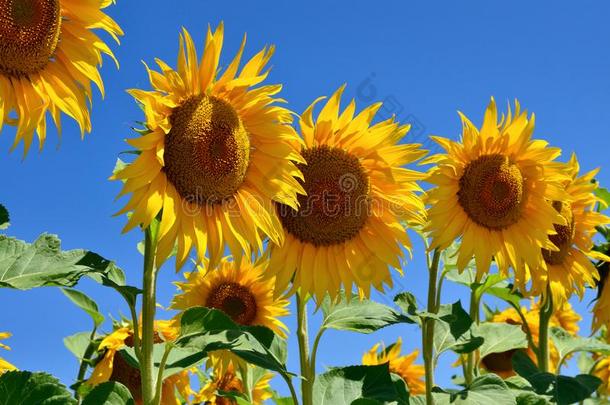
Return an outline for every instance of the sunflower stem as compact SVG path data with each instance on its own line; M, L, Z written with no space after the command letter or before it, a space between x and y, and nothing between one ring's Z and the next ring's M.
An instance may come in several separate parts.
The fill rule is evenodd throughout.
M523 312L519 306L510 301L506 301L511 306L515 309L521 320L523 328L525 329L526 335L528 342L529 346L536 355L538 354L538 346L534 343L532 332L528 322Z
M314 340L313 346L311 354L310 365L311 370L315 377L316 367L316 362L318 349L321 338L325 329L321 328L317 334Z
M479 322L480 305L480 300L477 294L475 289L471 289L470 303L469 310L469 314L472 321L478 324ZM475 360L476 362L475 355L477 352L476 350L467 354L466 363L466 371L464 377L467 385L471 384L474 378Z
M548 336L550 320L553 313L553 302L550 287L547 290L547 297L542 307L539 312L539 333L538 358L538 367L543 372L549 372L549 340Z
M78 383L84 380L85 374L87 370L90 360L92 356L95 352L97 347L94 343L95 335L98 328L94 326L89 338L90 342L86 349L82 359L81 360L77 376L76 382ZM79 403L81 399L79 394L78 389L75 389L75 396Z
M139 363L142 361L142 353L140 337L140 329L139 320L137 315L135 306L129 304L130 311L132 318L133 331L134 347L134 351Z
M434 386L434 355L433 351L434 335L434 318L424 318L422 321L422 342L425 373L426 397L426 404L433 405L434 401L432 394L432 389ZM440 256L440 252L437 248L433 254L432 262L429 268L429 280L428 291L427 310L429 313L436 314L438 310L437 301L438 303L437 290L438 268Z
M158 371L156 389L154 400L154 404L160 404L162 395L162 387L163 375L167 362L169 355L174 347L170 344L166 343L164 353L159 366Z
M296 294L297 308L297 318L298 322L297 333L299 348L300 362L302 379L301 382L302 404L305 405L313 405L313 384L314 374L311 369L311 365L308 330L307 307L307 298L302 297L299 292Z
M299 403L295 388L290 377L290 376L287 375L283 373L282 372L281 376L285 381L290 391L291 397L294 405L299 405Z
M156 307L156 267L155 263L156 249L156 241L157 233L150 225L145 231L145 242L144 263L143 286L142 325L141 348L141 376L143 405L159 405L155 400L156 388L153 363L154 335L154 323Z

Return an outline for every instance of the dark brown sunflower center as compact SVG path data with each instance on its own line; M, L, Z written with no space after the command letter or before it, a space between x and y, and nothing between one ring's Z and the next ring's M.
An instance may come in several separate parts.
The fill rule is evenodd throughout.
M545 249L542 249L542 253L546 263L552 265L557 265L562 264L568 254L573 243L574 235L575 231L572 211L570 205L566 203L555 201L552 206L566 219L567 225L559 225L555 224L554 228L557 234L548 236L550 240L560 251L553 251Z
M250 151L249 135L236 111L229 103L214 97L196 96L187 100L174 110L171 116L171 129L166 138L164 156L166 174L181 196L186 200L201 205L218 203L232 196L244 181L249 163Z
M493 353L483 357L481 361L486 369L491 372L502 373L509 373L514 371L512 363L512 359L516 351L517 350L510 350L505 352L497 353Z
M114 356L112 373L110 377L110 381L116 381L126 386L130 391L136 403L142 400L141 387L141 375L139 370L131 365L123 356L119 351ZM133 347L134 343L132 334L125 339L125 345L129 347ZM155 332L154 343L160 343L163 341L157 332Z
M369 214L370 198L370 181L357 157L339 148L331 148L324 145L303 150L302 154L306 161L307 165L298 165L304 176L303 186L308 195L299 195L298 200L300 207L299 212L285 205L278 205L278 212L282 223L287 231L301 241L310 243L316 246L326 246L338 244L345 242L355 237L364 225Z
M521 218L523 206L525 205L526 197L524 189L524 180L521 172L517 166L509 161L508 157L498 154L493 154L480 157L469 164L466 168L459 182L458 201L471 220L482 226L492 229L502 229L514 224Z
M59 0L0 0L0 73L11 76L21 76L33 74L43 69L54 55L59 39L61 24L61 17Z
M228 315L236 323L242 325L251 325L256 317L258 309L256 299L250 289L244 286L234 282L229 282L220 284L212 290L208 297L205 307L219 309Z

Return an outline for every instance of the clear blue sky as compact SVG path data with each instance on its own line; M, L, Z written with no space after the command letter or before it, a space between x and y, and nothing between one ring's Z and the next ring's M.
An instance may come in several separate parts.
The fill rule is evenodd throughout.
M108 58L102 70L107 91L106 100L94 96L93 133L80 142L77 127L66 118L61 145L51 129L47 146L40 155L34 149L23 163L20 150L8 155L14 131L6 126L0 138L0 171L4 174L0 201L10 209L12 226L7 233L31 242L43 230L61 235L64 248L88 248L120 263L132 284L140 281L141 258L135 247L140 237L136 230L124 236L120 233L126 219L111 217L122 205L114 201L120 185L107 181L119 152L128 148L122 139L132 136L130 125L143 116L125 88L149 87L142 60L152 63L156 56L175 65L180 27L187 26L197 43L202 44L208 23L226 22L224 63L235 54L244 32L248 33L247 54L252 55L265 44L277 44L270 82L285 84L283 94L294 111L300 112L316 97L329 94L343 83L348 83L347 96L358 96L360 108L365 102L389 99L400 118L417 123L414 138L421 141L427 133L456 138L460 131L458 108L480 124L485 105L493 94L501 105L516 97L537 116L536 135L563 149L565 159L575 150L586 170L607 164L610 131L607 118L610 110L610 26L607 22L610 2L513 2L318 1L300 2L276 1L256 2L183 0L170 3L158 0L140 1L119 0L109 11L126 32L120 47L113 46L122 66L118 72ZM63 346L62 337L90 328L90 321L55 288L23 292L0 289L0 331L13 331L12 351L0 354L22 369L48 370L69 385L76 374L77 362ZM319 366L357 364L364 351L381 338L389 343L401 335L408 351L419 345L419 330L399 325L369 336L328 332L319 353ZM426 273L420 247L398 283L411 288L423 303ZM81 287L98 301L104 314L128 314L118 295L85 281ZM159 303L168 305L178 276L169 266L162 271L159 282ZM438 372L440 384L449 383L451 356L442 361ZM290 370L298 370L295 334L291 333ZM459 287L448 287L445 303L465 294ZM579 307L585 319L581 327L588 328L590 318L585 312L591 293ZM610 184L610 167L604 167L599 177L602 183ZM293 316L286 322L294 330Z

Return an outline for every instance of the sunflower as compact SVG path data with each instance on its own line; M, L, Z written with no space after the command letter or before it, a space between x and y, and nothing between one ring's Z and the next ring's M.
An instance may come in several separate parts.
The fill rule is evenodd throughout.
M7 371L16 370L16 367L12 365L12 364L1 358L0 359L0 374ZM0 340L6 339L10 337L11 335L10 333L6 332L0 332ZM7 346L1 343L0 344L0 348L7 349L5 350L10 350L10 347Z
M235 323L245 326L264 326L269 328L285 339L287 327L277 318L289 315L288 307L289 301L283 298L274 298L274 281L262 278L268 266L267 260L260 259L253 263L244 256L239 263L233 262L230 257L226 257L221 260L219 268L212 270L204 270L201 266L194 272L185 274L186 281L175 283L181 292L173 298L171 308L182 311L195 306L202 306L218 309L228 315Z
M610 395L610 356L606 356L597 362L593 371L592 374L601 379L602 383L598 389L599 392L604 395Z
M127 347L133 347L133 327L125 326L117 329L102 340L98 349L102 354L90 377L85 384L91 387L107 381L116 381L126 386L130 391L137 404L142 404L140 371L129 364L118 351ZM183 398L187 398L191 394L188 371L183 371L166 378L163 382L161 405L178 405L182 403L176 399L176 390L180 393ZM174 340L177 336L177 330L173 321L155 321L155 343Z
M550 239L559 250L553 251L543 250L543 271L534 272L539 276L533 278L532 295L541 295L546 296L548 286L552 295L554 305L562 305L574 292L582 299L586 286L595 286L600 277L597 269L590 259L606 261L610 259L605 255L593 250L594 245L593 238L596 233L596 226L610 223L610 218L594 210L598 200L592 192L598 187L592 180L599 170L593 170L582 176L578 177L579 165L574 153L570 160L565 166L564 172L569 174L569 178L565 183L565 188L570 200L562 201L554 201L553 206L565 219L566 225L555 225L556 234L550 235Z
M207 405L235 405L238 403L231 397L218 395L219 392L237 394L244 394L244 385L242 380L235 371L234 367L231 364L228 369L219 368L215 368L210 380L195 397L195 403L203 403ZM251 394L252 405L262 405L264 401L272 397L272 393L270 387L270 382L273 377L273 373L265 372L254 384Z
M409 125L400 126L393 118L370 125L382 103L371 105L354 117L355 105L354 100L340 113L340 100L344 89L344 85L332 95L320 112L315 123L312 118L313 108L322 98L317 99L303 114L300 120L300 129L306 143L302 153L308 165L299 165L304 177L302 184L307 193L298 197L300 209L279 204L277 210L286 233L286 240L283 246L271 245L269 274L277 276L277 291L282 291L293 278L293 287L312 294L320 303L327 291L333 299L338 296L341 286L350 292L354 283L365 296L369 296L371 285L382 291L384 283L391 285L392 281L389 266L400 270L403 247L410 250L411 245L405 226L423 222L424 205L416 193L421 190L416 181L423 178L424 174L402 167L420 158L426 153L416 144L397 144L409 130Z
M264 278L264 274L268 266L268 261L262 258L253 263L248 258L244 257L237 263L232 261L228 256L221 260L219 268L212 270L198 267L197 271L185 274L186 281L175 283L181 292L173 298L171 308L183 311L195 306L203 306L220 310L229 316L235 323L245 326L266 326L285 339L287 328L278 318L289 315L288 307L289 303L285 298L278 297L274 290L275 284L273 279ZM225 366L230 362L241 365L241 360L226 350L213 352L210 358L209 366L218 358L222 358Z
M144 135L127 141L139 151L139 155L131 164L111 177L125 182L120 195L132 193L131 199L118 214L134 211L123 231L129 230L140 224L146 228L161 211L158 235L157 263L163 263L177 243L177 269L184 264L192 247L197 251L199 261L203 261L207 249L212 269L217 266L227 245L236 259L255 248L262 252L265 237L278 244L283 243L283 231L272 202L276 201L296 208L296 194L304 192L294 176L301 176L294 162L304 162L299 153L301 142L291 125L292 117L288 110L275 104L282 100L275 97L281 89L281 85L269 85L252 88L264 80L269 72L263 72L273 52L273 47L264 49L247 62L237 75L238 69L245 44L245 37L236 57L218 78L217 74L223 41L223 27L222 23L213 34L209 29L202 59L198 62L193 40L185 29L181 36L177 71L157 59L161 73L147 68L153 91L130 90L130 94L141 104L146 116Z
M547 142L531 139L534 128L534 116L528 117L516 101L514 115L510 112L498 122L498 113L493 97L487 108L481 130L477 129L464 115L460 114L463 126L462 140L458 142L439 137L432 137L448 153L431 156L424 162L438 164L431 169L428 181L435 186L428 193L428 224L426 228L430 233L432 240L430 248L446 249L456 238L461 238L457 266L462 271L474 255L479 278L489 270L493 258L501 272L507 275L509 266L515 270L515 283L522 288L529 279L523 262L533 269L538 269L543 261L542 247L552 251L558 250L549 239L549 234L554 234L554 224L565 225L566 221L552 206L551 201L562 201L566 199L560 183L565 177L559 163L552 163L560 154L560 149L547 147Z
M522 306L522 314L527 324L527 329L517 310L513 308L509 308L493 316L489 321L496 323L505 323L515 325L521 325L525 333L529 329L534 344L538 346L539 340L539 322L540 302L532 302L530 310ZM507 378L516 374L512 366L512 357L516 350L511 350L506 352L490 354L481 359L481 364L485 369L502 377ZM578 322L582 319L573 309L569 303L565 302L562 306L556 309L550 319L549 324L551 326L561 327L573 336L576 336L579 330ZM559 359L559 354L553 343L549 341L549 365L552 370L556 369ZM537 357L532 347L528 347L526 352L533 362L537 362Z
M115 2L110 0L0 0L0 131L4 123L18 127L12 150L23 140L25 156L30 149L35 131L42 149L46 138L46 113L50 112L56 126L60 129L60 120L62 112L73 118L80 126L81 136L91 131L89 104L92 96L91 83L95 83L104 96L103 82L97 68L102 62L102 52L116 60L111 50L92 30L99 29L108 32L118 43L118 36L123 34L121 27L101 10Z
M362 361L363 365L376 365L388 363L390 372L399 375L407 385L411 395L417 395L425 393L425 383L422 377L425 375L424 366L413 364L418 355L417 350L408 355L400 356L402 342L400 337L397 342L387 348L381 344L376 344L367 352L363 356Z

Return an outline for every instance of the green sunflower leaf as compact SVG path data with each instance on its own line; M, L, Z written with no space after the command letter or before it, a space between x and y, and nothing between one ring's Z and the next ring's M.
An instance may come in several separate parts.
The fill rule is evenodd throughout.
M77 403L67 388L54 377L46 373L23 371L10 371L0 375L0 405L32 405L36 404L53 405L71 405Z
M551 405L550 397L536 394L534 389L526 379L517 375L504 380L504 381L511 390L515 396L517 405Z
M1 204L0 205L0 230L4 230L8 228L10 224L10 218L8 210Z
M510 389L504 381L498 376L494 374L487 374L474 379L471 385L462 390L457 390L449 389L445 390L435 387L433 395L436 405L447 405L451 404L460 405L487 405L491 404L498 405L515 405L516 401L515 397ZM425 405L426 401L424 396L417 396L412 399L410 405Z
M416 323L421 324L421 319L418 315L422 313L418 307L416 297L412 294L408 292L404 292L397 294L394 298L394 303L403 311L404 315L410 319L412 323Z
M109 381L96 385L83 400L82 405L134 405L135 403L129 389L120 383L113 381Z
M129 306L131 308L135 310L138 295L144 292L140 289L133 286L125 285L125 276L123 272L120 268L113 266L107 274L88 274L88 276L104 286L112 288L121 295Z
M55 235L43 234L32 244L13 238L0 235L0 287L5 287L23 290L44 286L55 286L70 287L76 284L83 275L94 273L105 274L115 265L95 253L80 249L76 250L64 251L60 250L60 240Z
M475 327L473 333L483 338L484 342L479 349L481 359L490 354L497 353L502 353L510 350L526 348L528 344L526 335L523 331L520 326L501 323L482 323Z
M577 352L589 352L603 354L610 354L610 345L595 338L586 338L578 336L573 336L563 329L559 327L552 327L550 331L550 336L558 352L560 361L559 364L563 363L564 359L571 354Z
M434 326L435 330L434 345L437 359L443 352L450 350L460 354L469 353L480 347L483 343L483 338L479 337L472 333L472 328L473 322L469 315L462 307L460 301L454 303L442 305L439 309Z
M529 357L523 351L519 351L514 354L512 359L513 367L517 373L528 381L538 395L548 396L552 397L552 400L559 405L566 405L576 403L584 400L590 397L597 389L602 382L600 379L592 375L582 374L572 377L561 375L557 375L547 372L541 372Z
M322 329L331 329L349 331L367 334L374 332L387 326L407 321L410 322L406 318L390 307L368 299L361 299L356 295L352 295L349 303L343 292L337 302L333 302L327 295L321 306L323 314Z
M99 311L99 308L96 302L85 294L77 290L69 288L64 288L60 290L77 306L87 313L91 317L96 328L104 322L105 318Z
M286 379L290 374L287 370L282 359L277 357L283 357L281 344L274 341L280 338L267 328L258 326L254 327L246 327L238 325L221 311L202 307L196 307L186 310L181 317L181 334L174 344L178 347L206 354L211 351L220 350L228 350L250 363L263 368L278 372Z
M399 393L389 371L387 363L382 365L368 366L354 366L331 369L325 373L316 377L313 390L313 403L320 405L384 404L389 403L408 404L408 396L404 398L405 392Z
M177 373L190 368L202 362L208 354L193 347L172 347L171 351L167 358L163 374L164 379ZM158 343L153 346L153 363L155 376L157 375L159 367L167 347L169 343ZM134 368L139 368L139 362L133 348L127 347L119 351L120 355Z
M88 348L91 343L90 336L91 338L91 332L80 332L73 335L64 338L63 341L66 348L80 360L84 358Z

